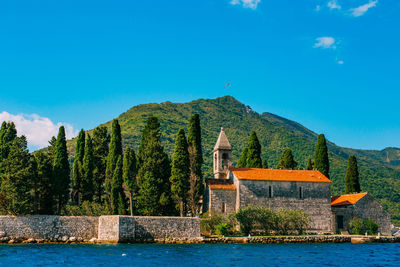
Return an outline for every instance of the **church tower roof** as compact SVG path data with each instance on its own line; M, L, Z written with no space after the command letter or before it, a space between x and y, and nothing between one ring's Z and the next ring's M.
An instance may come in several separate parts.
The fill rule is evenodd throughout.
M220 150L231 150L231 146L224 131L224 129L225 128L221 127L221 130L216 144L213 151Z

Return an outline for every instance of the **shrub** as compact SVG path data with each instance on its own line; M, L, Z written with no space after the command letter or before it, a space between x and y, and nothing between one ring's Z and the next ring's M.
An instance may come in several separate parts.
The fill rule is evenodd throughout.
M351 231L352 234L363 234L366 232L372 234L376 234L378 231L379 226L374 220L370 219L366 219L358 218L354 217L353 220L350 221L349 224Z
M371 219L367 219L366 221L365 219L364 225L365 223L365 228L366 232L370 233L371 234L377 234L379 226L375 221Z
M111 214L111 212L108 206L108 205L95 202L84 201L81 205L82 206L72 205L66 205L62 211L62 215L67 216L96 216L107 215Z
M275 231L277 227L278 218L277 214L273 211L265 207L259 207L257 216L256 220L263 231L264 229L265 234L270 235L271 231Z
M291 210L289 213L291 224L291 230L297 232L297 234L302 235L308 229L309 229L311 221L310 216L307 214L302 210Z
M224 236L232 226L226 223L221 223L215 226L215 230L216 234Z
M236 212L235 217L238 222L240 226L240 230L243 234L248 235L249 235L254 228L256 222L258 217L259 210L257 207L253 206L247 206L249 207L241 208Z
M201 229L201 233L204 235L211 235L216 233L216 226L226 222L226 218L218 213L213 211L211 211L204 213L201 217L201 224L200 222Z

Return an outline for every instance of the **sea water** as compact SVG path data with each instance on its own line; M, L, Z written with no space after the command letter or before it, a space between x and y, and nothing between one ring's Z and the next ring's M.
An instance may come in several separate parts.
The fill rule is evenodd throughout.
M311 266L351 266L355 267L368 266L400 266L400 244L354 244L347 243L343 244L189 244L185 245L169 244L128 244L106 245L71 245L56 244L14 245L0 245L0 266L48 266L55 265L78 266L249 266L253 267L262 266L296 266L300 267Z

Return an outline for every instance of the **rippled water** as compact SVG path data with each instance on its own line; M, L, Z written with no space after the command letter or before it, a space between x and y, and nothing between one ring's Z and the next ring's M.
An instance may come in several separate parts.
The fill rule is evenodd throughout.
M51 245L47 244L35 245L0 245L0 266L10 266L24 265L29 266L64 265L74 266L78 265L91 266L163 266L167 265L180 266L206 266L210 265L225 266L295 266L301 264L305 266L352 266L356 267L365 266L400 266L400 244L347 244L236 244L202 244L180 245L147 244L92 245Z

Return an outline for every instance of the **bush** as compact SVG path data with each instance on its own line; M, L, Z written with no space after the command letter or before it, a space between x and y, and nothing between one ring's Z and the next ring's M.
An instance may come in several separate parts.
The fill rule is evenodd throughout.
M249 235L254 228L255 224L256 223L258 218L259 210L257 207L253 206L247 206L249 207L241 208L236 212L235 217L238 222L240 226L240 231L246 235Z
M271 234L271 232L276 230L278 222L278 218L277 214L273 211L265 207L259 207L257 216L256 221L257 221L259 225L265 233L267 235Z
M200 223L201 229L201 233L204 235L211 235L216 234L216 226L226 222L226 218L218 213L213 211L211 211L204 213L201 217L201 225Z
M356 234L360 235L365 233L366 232L370 234L377 234L379 226L374 220L370 219L365 219L354 217L353 220L350 221L349 224L351 231L352 234Z
M110 209L109 209L108 205L95 202L84 201L81 205L82 206L72 205L66 205L62 211L62 215L67 216L93 216L110 215L111 213Z
M226 223L221 223L215 226L215 230L216 234L224 236L232 226Z

